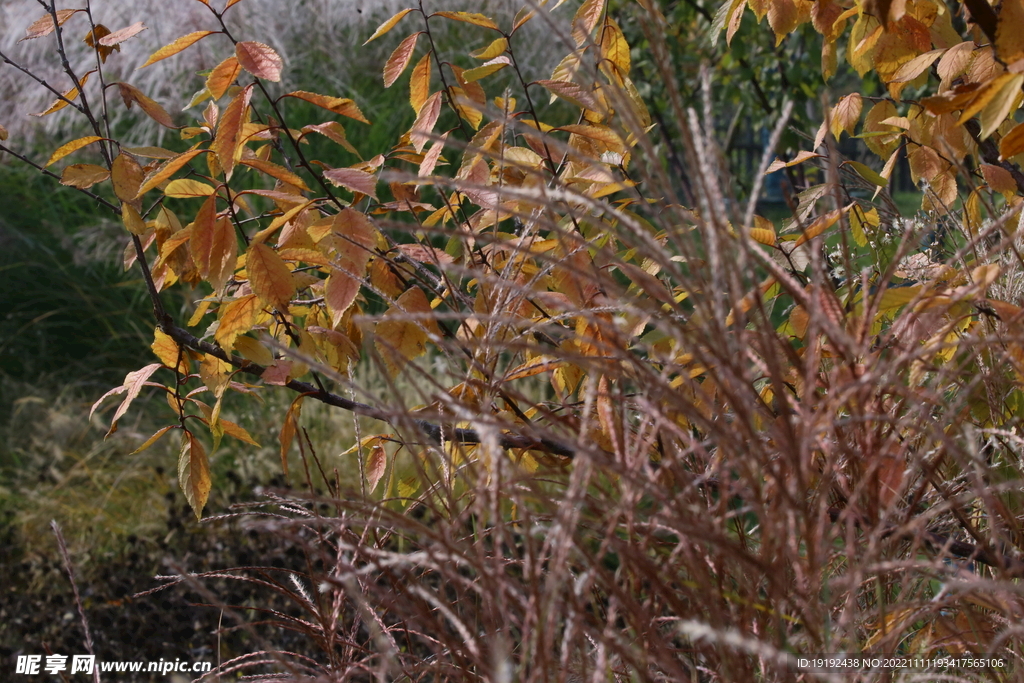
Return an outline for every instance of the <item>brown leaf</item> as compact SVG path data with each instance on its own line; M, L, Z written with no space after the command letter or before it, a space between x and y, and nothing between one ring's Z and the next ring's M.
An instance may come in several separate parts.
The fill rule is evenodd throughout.
M386 449L379 443L372 448L372 449L366 461L365 470L368 488L368 493L372 493L376 488L386 471L387 459Z
M115 195L123 202L130 202L134 200L143 181L144 175L143 169L135 158L122 152L112 161L111 174Z
M123 101L127 108L131 109L133 103L137 103L142 110L151 118L161 125L168 128L176 128L168 112L160 105L133 86L126 83L121 82L117 84Z
M236 56L240 65L247 71L255 77L274 82L280 82L283 63L281 58L275 50L266 44L252 41L244 41L236 44Z
M28 28L25 36L18 41L19 42L26 40L36 39L48 35L54 31L55 27L52 14L48 13L31 23ZM56 11L57 19L57 25L63 25L73 14L84 10L76 9L64 9Z
M1000 141L1000 158L1004 160L1024 152L1024 122L1017 125L1006 134Z

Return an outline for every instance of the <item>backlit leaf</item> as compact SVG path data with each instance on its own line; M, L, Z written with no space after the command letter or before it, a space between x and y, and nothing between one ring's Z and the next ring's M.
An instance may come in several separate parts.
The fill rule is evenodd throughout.
M144 451L153 445L165 434L172 429L177 428L177 425L170 425L162 428L157 431L142 444L128 455L135 455Z
M242 160L241 163L257 170L276 179L305 191L309 191L308 187L301 177L278 164L254 158Z
M288 472L288 454L293 440L299 429L299 419L304 396L299 396L293 400L287 412L279 434L280 454L283 472L286 477Z
M842 165L851 167L860 177L879 187L884 187L888 185L888 180L865 164L860 162L848 161Z
M605 5L604 0L585 0L578 9L572 21L572 36L577 46L583 45L592 35L599 21Z
M1012 64L1024 58L1024 0L1001 0L995 44L996 52L1000 60L1006 64Z
M496 39L486 47L480 50L470 53L472 57L483 60L490 60L504 53L508 48L508 40L503 36Z
M462 75L462 79L466 82L475 82L492 74L512 64L511 59L507 56L502 55L491 60L480 66L465 70Z
M295 292L295 285L291 272L283 260L271 247L259 242L253 242L249 247L246 258L246 268L252 290L266 306L275 308L280 311L287 312L290 301Z
M302 127L302 132L316 132L327 137L333 141L339 144L349 152L361 158L361 156L358 151L348 140L343 125L336 121L329 121L320 124L310 125Z
M1006 119L1010 112L1018 107L1020 103L1021 86L1024 82L1024 74L1013 74L1003 85L998 92L982 110L979 117L981 127L980 138L985 139L992 135ZM1024 30L1018 32L1024 33Z
M587 109L591 111L598 112L600 108L593 94L581 86L576 83L565 81L541 80L536 82L553 94L581 108Z
M206 81L206 86L213 100L219 100L236 80L241 71L241 64L236 56L232 55L224 60L211 71Z
M112 434L116 429L117 422L127 411L131 404L138 396L142 388L152 375L163 366L160 362L145 366L139 370L127 373L124 381L118 393L127 392L127 394L111 419L111 426L106 436ZM103 399L106 395L93 405L90 416Z
M798 247L808 241L815 238L836 223L842 214L848 211L850 207L849 206L839 210L834 210L820 216L813 221L804 231L794 244L794 248Z
M765 173L766 176L783 168L795 166L813 158L821 158L823 155L804 150L799 152L793 160L785 161L776 158L768 168Z
M922 54L902 65L896 72L890 82L900 83L912 81L929 68L938 59L947 51L944 49L936 49Z
M611 17L606 17L605 23L602 29L600 39L600 56L615 66L621 76L628 75L631 67L630 48L618 24Z
M372 448L370 453L366 460L365 471L368 487L367 492L372 493L376 488L386 471L387 459L386 449L379 443Z
M196 180L188 178L172 180L164 189L164 194L169 197L178 198L188 198L207 197L215 193L215 188L209 184Z
M202 30L190 33L178 38L171 43L161 48L155 52L148 58L146 62L139 67L140 69L177 54L186 49L200 40L219 31Z
M842 131L846 131L847 135L852 135L861 115L863 101L859 93L852 93L841 98L832 110L831 131L834 137L838 140Z
M1000 156L1004 160L1024 152L1024 123L1017 125L1001 138L999 146Z
M257 315L261 309L261 304L256 294L250 294L227 304L222 307L219 325L215 335L216 342L226 351L230 352L233 347L235 340L239 335L249 331L255 323Z
M244 41L236 44L236 56L240 65L247 71L255 77L274 82L280 82L283 61L276 51L268 45L259 42L249 41Z
M43 112L30 114L39 117L46 116L62 109L75 100L80 95L80 87L84 87L88 79L92 72L90 71L80 79L78 87L74 87L67 91L62 93L62 97L56 100Z
M45 166L49 166L68 155L80 149L93 143L105 139L99 136L86 136L67 143L59 147L50 157Z

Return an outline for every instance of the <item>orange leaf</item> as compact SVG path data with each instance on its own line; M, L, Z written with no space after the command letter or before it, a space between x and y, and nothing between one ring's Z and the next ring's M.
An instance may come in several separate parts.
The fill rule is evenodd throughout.
M236 150L241 142L241 136L245 121L245 115L248 108L253 88L252 83L241 90L232 100L220 117L215 138L209 147L216 155L221 167L224 171L226 178L230 179L235 163Z
M159 167L148 174L139 189L137 197L154 188L170 178L173 174L179 170L198 155L207 150L194 149L173 157Z
M208 460L203 446L189 431L183 433L181 448L179 454L178 467L179 483L187 501L197 518L201 519L202 511L208 499L212 484Z
M288 452L299 427L298 421L301 413L301 409L304 396L299 396L293 400L287 412L279 435L280 451L283 472L286 478L288 473Z
M148 58L146 62L139 67L140 69L177 54L204 38L220 31L213 31L205 30L203 31L196 31L180 37L169 44L161 48L155 52Z
M233 55L228 57L215 67L207 78L206 85L210 93L213 100L219 100L236 80L241 70L241 65L237 57Z
M810 159L824 156L807 150L799 152L793 160L788 161L784 161L777 158L766 170L765 175L773 173L783 168L795 166Z
M165 196L176 198L188 198L209 197L215 193L215 188L208 184L189 178L172 180L164 189Z
M270 246L254 241L249 248L246 259L246 268L252 290L266 306L272 307L282 312L287 312L290 301L295 292L295 284L291 272L283 260Z
M999 148L1001 159L1007 159L1023 152L1024 152L1024 122L1017 125L1012 129L1001 139Z
M369 123L355 104L353 100L346 98L331 97L305 91L294 91L284 95L283 97L291 97L303 100L337 114L349 117L364 123Z
M339 144L349 152L361 158L361 156L358 151L347 139L344 128L338 121L329 121L319 124L315 124L307 125L302 128L302 133L315 132L319 133Z
M244 41L236 44L236 56L240 65L255 77L275 82L280 81L283 64L282 59L274 49L265 44L252 41Z
M1024 58L1024 7L1024 0L1003 0L1000 6L995 44L996 52L1001 61L1008 65Z
M305 191L309 191L308 187L301 177L278 164L254 158L242 160L241 164L251 167L276 179Z
M430 320L415 314L430 314L432 311L424 293L415 287L405 292L384 315L375 327L375 345L391 376L397 376L408 361L425 353L428 336L425 328L430 327Z
M848 206L842 209L834 210L820 216L812 222L794 244L794 248L799 246L823 233L823 232L836 223L842 214L849 211L850 207Z
M384 87L389 88L400 77L408 65L416 46L420 32L417 32L404 39L392 53L385 65L383 72Z
M373 447L369 456L366 461L365 467L368 489L368 493L372 493L380 482L386 470L387 460L387 455L383 446L379 443Z
M144 220L138 211L129 202L122 202L121 206L122 214L122 221L128 231L135 235L143 235L148 230Z
M30 114L33 116L42 117L56 112L67 106L77 98L80 92L80 87L84 87L89 77L93 72L91 71L82 76L78 86L62 93L62 97L56 100L43 112Z
M412 11L416 11L412 8L408 8L400 11L379 26L371 36L364 43L364 45L386 34L403 18Z

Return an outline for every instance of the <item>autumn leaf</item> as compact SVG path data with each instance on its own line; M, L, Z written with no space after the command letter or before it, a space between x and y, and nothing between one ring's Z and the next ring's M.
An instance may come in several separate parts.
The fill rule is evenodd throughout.
M266 306L274 308L282 312L287 312L290 301L295 292L295 285L291 272L283 260L271 247L259 242L253 242L248 249L246 259L246 269L252 290Z
M429 52L422 57L414 68L412 74L410 81L410 103L412 107L418 115L421 110L423 105L427 100L429 96L431 69L431 53Z
M365 45L374 40L384 35L394 28L401 19L411 12L416 11L412 8L408 8L400 11L381 24L369 38L362 44Z
M137 35L148 28L141 22L136 23L108 34L102 37L98 40L98 44L102 46L115 46L120 44Z
M216 154L221 168L224 172L227 179L231 177L235 163L236 150L241 143L246 114L254 87L250 84L238 92L220 116L215 137L209 148Z
M440 11L430 15L433 17L443 17L458 21L475 25L481 27L496 30L500 29L491 19L484 15L479 13L472 13L460 11L456 12L446 11Z
M161 48L155 52L139 67L140 69L177 54L204 38L215 33L221 33L217 31L203 30L205 31L196 31L180 37L169 44Z
M207 150L194 149L173 157L159 167L150 172L144 179L138 191L137 197L141 197L142 195L166 181L175 173L197 156Z
M203 509L208 499L212 486L209 464L204 448L191 432L183 431L178 463L179 484L187 500L197 519L201 519Z
M120 45L115 43L111 44L106 44L102 42L103 38L110 36L112 32L104 24L96 24L92 30L87 34L83 41L90 47L94 48L100 56L101 62L105 63L107 57L114 51L120 51Z
M346 98L331 97L305 91L294 91L281 96L297 98L333 112L368 124L369 122L363 115L353 100Z
M502 55L495 58L479 66L466 70L462 75L462 80L468 83L476 82L512 64L510 57Z
M343 187L353 192L364 194L376 199L376 176L361 170L348 168L329 169L323 173L324 177L332 183L337 186Z
M98 183L103 181L110 177L110 172L105 168L100 166L89 164L73 164L64 168L61 177L60 184L81 189L87 189Z
M396 377L409 361L424 354L429 338L426 329L436 329L436 324L419 314L430 314L432 310L422 290L415 287L402 294L392 307L385 313L375 327L375 345L391 376Z
M301 395L293 400L287 412L279 434L280 454L282 469L285 477L288 477L288 454L293 440L299 429L298 421L300 416L304 396Z
M372 493L376 488L386 471L387 459L386 449L379 443L372 448L370 453L366 460L365 471L368 487L367 492Z
M821 158L823 155L804 150L799 152L794 159L788 161L784 161L777 158L773 161L765 172L766 176L783 168L795 166L813 158Z
M399 78L409 64L419 36L422 32L416 32L404 39L392 53L385 65L383 72L384 87L389 88Z
M128 373L122 385L109 391L94 403L89 414L90 418L107 396L123 393L127 394L111 419L111 425L106 435L108 437L117 430L117 422L127 411L131 404L138 396L142 388L153 374L162 367L162 363L155 363L146 366L139 370Z
M1004 160L1024 152L1024 123L1017 125L1004 135L1000 141L999 149L1000 153L1000 158Z
M508 48L508 40L503 36L496 39L486 47L480 50L470 53L472 57L483 60L490 60L504 53Z
M40 117L46 116L59 111L78 98L80 92L80 88L84 87L89 77L94 72L90 71L82 76L78 85L65 92L46 109L43 112L30 114L33 116Z
M244 41L236 44L236 55L239 65L255 77L274 82L280 82L283 63L281 58L274 49L265 44L251 41Z
M51 156L44 166L48 167L66 156L93 143L105 139L99 136L86 136L67 143L59 147Z
M309 191L308 187L302 178L296 174L281 166L272 162L254 158L242 160L242 164L257 170L276 179L305 191Z
M131 109L133 104L137 103L144 113L161 125L168 128L176 128L169 114L163 107L136 88L126 83L121 82L117 84L123 101L127 108Z
M442 93L440 91L431 95L424 103L410 131L410 137L417 152L421 153L429 140L440 113Z
M111 167L111 176L115 195L123 202L130 202L135 199L144 177L144 172L137 160L132 156L121 152L113 161Z
M216 101L220 99L237 79L242 67L237 57L233 55L226 58L211 71L206 81L206 86L213 100Z
M631 66L630 48L618 24L611 17L606 17L601 33L600 42L600 51L601 57L616 68L619 74L624 76L629 74Z
M176 198L190 198L207 197L215 194L215 188L209 184L189 178L172 180L164 189L165 196Z
M18 42L35 39L46 36L53 32L56 27L51 14L47 13L29 25L24 36ZM55 11L57 19L57 26L61 26L74 14L84 10L78 9L64 9Z
M605 5L604 0L585 0L578 9L572 20L572 36L577 46L582 46L591 36L599 21Z
M222 307L218 328L214 335L216 341L224 351L230 352L233 347L235 340L239 335L249 331L255 323L257 315L261 309L260 299L254 294L250 294L230 302Z

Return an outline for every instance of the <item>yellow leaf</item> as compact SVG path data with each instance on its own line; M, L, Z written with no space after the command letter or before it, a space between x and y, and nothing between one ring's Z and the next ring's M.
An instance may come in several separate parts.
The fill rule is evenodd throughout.
M601 33L600 50L601 57L614 65L620 75L628 75L631 67L630 48L621 30L614 20L606 16L605 23Z
M799 246L816 237L835 224L843 213L848 211L850 207L831 211L819 217L812 222L801 235L794 244L794 248Z
M281 96L284 97L291 97L303 100L337 114L349 117L364 123L370 123L363 115L353 100L346 98L331 97L305 91L294 91Z
M179 170L194 158L207 150L194 149L173 157L159 167L148 174L144 179L138 191L137 197L140 197L148 191L156 187L170 178L173 174Z
M195 180L187 178L172 180L164 189L165 196L176 198L187 198L206 197L214 194L215 188L208 184Z
M130 202L134 200L143 180L144 172L136 159L122 151L113 161L111 167L111 176L115 195L123 202Z
M420 112L429 95L431 71L431 53L427 52L419 61L413 70L410 82L410 103L417 114Z
M511 64L511 60L509 57L502 55L491 60L480 66L465 70L462 75L462 79L468 83L475 82L498 71Z
M412 11L415 11L414 8L408 8L400 11L379 26L371 36L363 43L365 45L379 37L384 35L390 31L403 18Z
M769 4L768 13L768 22L776 37L776 47L778 47L786 36L795 30L800 23L801 14L794 0L775 0Z
M275 308L282 312L287 312L290 301L295 292L295 284L290 270L278 254L270 247L262 243L254 242L249 247L246 258L246 268L252 290L266 306Z
M220 99L234 83L240 73L242 67L237 57L233 55L228 57L215 67L210 73L206 81L206 86L211 96L215 101Z
M262 366L268 367L274 363L275 359L272 352L263 344L254 338L242 335L236 338L234 345L234 349L245 359Z
M769 246L774 246L776 243L776 234L773 229L755 228L751 228L749 232L752 239L757 242Z
M128 231L135 235L141 235L145 234L147 227L144 220L137 210L129 202L122 202L121 206L122 212L122 221Z
M88 164L76 164L65 167L62 173L60 183L67 186L75 187L79 189L87 189L98 183L103 181L110 177L110 173L107 169L100 166Z
M202 445L189 431L183 433L178 463L179 483L184 494L197 519L201 519L202 512L208 499L212 484L207 456Z
M881 122L899 115L895 106L890 100L882 100L874 105L865 116L863 130L864 142L870 150L880 157L887 158L899 145L899 129ZM870 135L883 132L890 134L884 135Z
M238 336L250 330L255 323L257 315L261 309L260 301L255 294L250 294L227 304L221 308L221 314L218 328L215 334L215 340L225 351L230 352Z
M86 136L67 143L58 148L51 156L45 165L47 167L64 157L80 149L93 143L105 139L99 136Z
M175 424L170 426L166 426L160 429L150 437L141 445L128 455L135 455L147 449L157 442L168 431L177 427Z
M173 369L182 374L187 374L189 368L187 352L182 349L171 337L158 328L154 329L154 340L150 348L161 361L166 368Z
M384 315L375 327L375 345L391 376L395 378L402 370L408 361L425 353L428 336L426 329L433 328L437 325L424 316L433 313L423 291L415 287L405 292Z
M392 53L387 61L383 70L383 79L385 88L389 88L401 75L409 64L417 43L420 32L416 32L404 39Z
M490 60L504 53L508 48L508 40L503 36L496 39L486 47L480 50L470 53L472 57L483 60Z
M221 418L219 423L224 433L238 440L253 446L259 447L260 445L244 428L237 424L228 420Z
M921 292L923 288L922 286L911 286L899 287L889 286L882 295L879 301L879 313L882 313L899 308L907 304L916 299Z
M113 34L104 24L96 24L92 30L87 34L83 41L89 46L94 48L98 54L102 63L105 63L107 57L114 51L120 51L120 46L115 42L107 44L103 40Z
M800 151L793 160L785 161L776 158L768 168L765 173L765 176L775 172L783 168L795 166L809 159L822 157L823 155L808 151Z
M480 13L440 11L431 15L432 17L439 16L474 25L499 31L499 27L488 17Z
M979 117L981 126L980 138L984 140L997 130L1011 112L1017 109L1021 100L1021 86L1024 82L1024 74L1013 74L1003 85L995 96L982 110Z
M61 98L54 101L47 109L40 113L33 113L32 116L42 117L56 112L62 109L79 97L80 87L84 87L88 79L92 72L90 71L81 78L79 85L63 93Z
M971 101L969 105L965 106L958 121L958 125L962 125L987 106L1003 90L1003 86L1010 80L1014 78L1014 74L1005 73L998 76L980 89L977 94Z
M863 179L879 187L884 187L888 185L888 180L877 172L861 162L847 161L842 165L848 165Z
M219 31L213 31L205 30L203 31L196 31L180 37L169 44L161 48L155 52L148 58L146 62L139 67L140 69L174 55L186 49L200 40Z
M281 58L275 50L266 44L252 41L244 41L236 44L236 56L241 67L257 78L276 82L280 82L283 63Z

